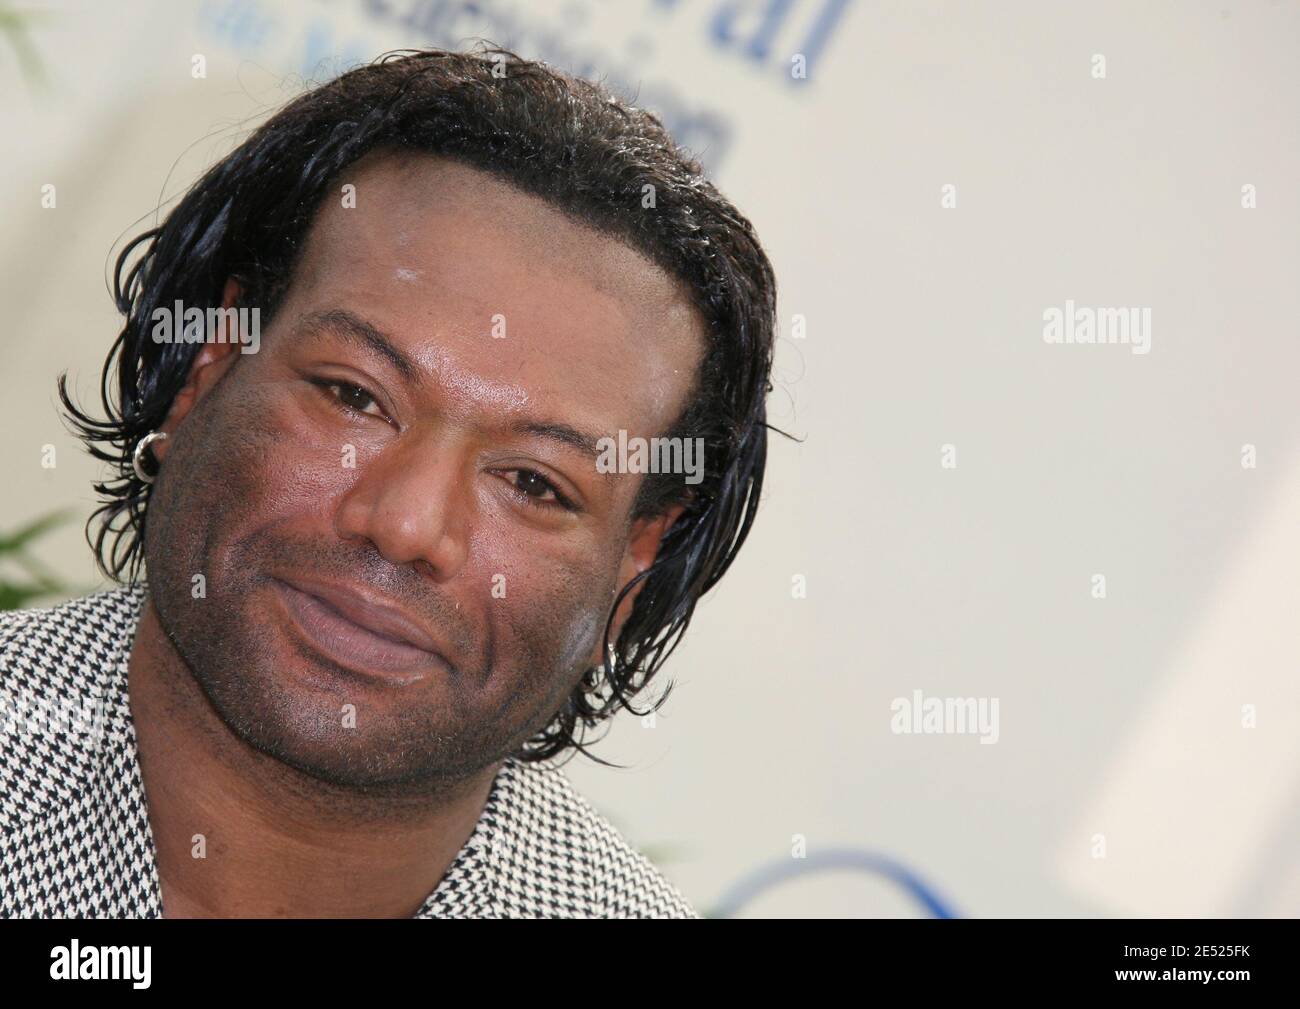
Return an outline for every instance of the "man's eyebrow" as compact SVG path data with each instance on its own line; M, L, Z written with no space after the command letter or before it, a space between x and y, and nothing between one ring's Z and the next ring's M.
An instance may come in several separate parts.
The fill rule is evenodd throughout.
M401 350L383 333L369 322L344 309L331 309L313 313L304 317L300 325L303 330L327 330L348 341L364 346L385 359L410 383L419 384L421 380L419 370L413 360Z
M598 437L583 432L563 423L540 421L522 421L510 427L512 433L538 436L561 442L577 449L594 458L601 454Z

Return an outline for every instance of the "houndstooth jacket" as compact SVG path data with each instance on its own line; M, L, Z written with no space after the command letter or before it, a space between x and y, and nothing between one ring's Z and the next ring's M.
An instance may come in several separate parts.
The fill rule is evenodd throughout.
M0 917L118 918L162 916L161 893L127 693L128 659L145 589L129 587L94 594L53 608L0 612L0 832ZM579 794L561 771L510 759L498 773L474 831L415 917L606 918L699 918L680 892Z

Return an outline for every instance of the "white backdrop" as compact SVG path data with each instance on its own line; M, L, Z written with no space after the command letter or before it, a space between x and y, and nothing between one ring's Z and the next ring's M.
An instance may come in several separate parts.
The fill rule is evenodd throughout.
M765 501L752 539L666 669L678 686L653 727L621 722L599 752L629 770L570 763L576 783L705 910L752 868L851 847L899 860L966 915L1293 915L1300 906L1300 642L1297 631L1300 489L1297 412L1300 134L1300 3L1286 2L911 3L858 0L612 0L603 3L416 0L36 3L23 41L0 40L0 181L4 486L0 530L69 503L87 515L96 469L58 422L53 376L65 367L87 395L118 324L104 286L111 252L301 85L391 48L466 43L477 35L636 93L702 155L722 189L753 219L779 272L782 326L770 420L803 441L773 440ZM923 910L883 878L840 870L803 875L760 896L744 913L801 916L917 915ZM1044 311L1066 305L1149 309L1151 347L1045 343ZM892 731L893 706L916 695L997 701L998 736ZM99 584L77 526L47 540L41 556L80 587ZM795 54L807 59L808 79L790 79ZM57 207L42 208L42 186L56 185Z

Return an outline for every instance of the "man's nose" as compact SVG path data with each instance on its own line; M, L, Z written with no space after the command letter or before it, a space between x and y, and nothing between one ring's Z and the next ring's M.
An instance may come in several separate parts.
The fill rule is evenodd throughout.
M367 538L389 562L400 565L424 563L439 582L452 578L466 562L474 507L472 478L465 447L452 438L436 439L412 435L391 441L368 459L357 461L358 475L336 510L335 525L341 539Z

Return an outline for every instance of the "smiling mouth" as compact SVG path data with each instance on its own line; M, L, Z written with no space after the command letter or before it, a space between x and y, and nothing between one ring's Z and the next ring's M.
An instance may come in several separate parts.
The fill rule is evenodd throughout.
M313 651L348 671L391 685L403 685L426 679L439 665L446 669L446 661L441 655L355 622L324 599L273 577L272 582L295 631Z

